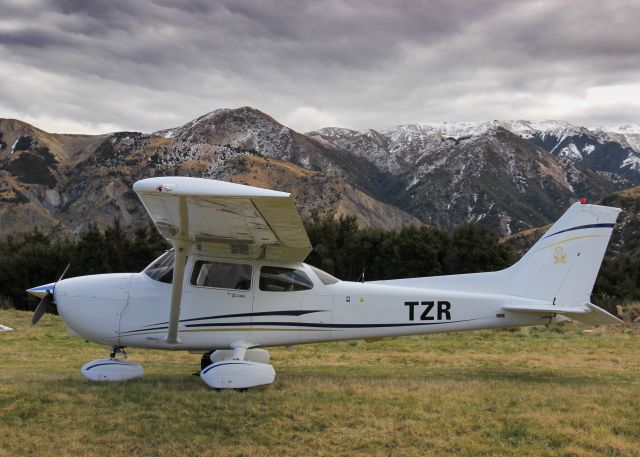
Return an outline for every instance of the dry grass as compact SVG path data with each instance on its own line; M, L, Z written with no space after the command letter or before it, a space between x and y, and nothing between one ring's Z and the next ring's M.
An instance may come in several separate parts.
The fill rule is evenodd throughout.
M17 330L0 334L3 352L0 379L0 455L161 455L259 456L264 455L363 455L640 456L640 339L631 331L618 328L589 333L577 325L522 330L404 338L369 344L360 341L296 347L292 353L280 348L270 350L278 378L274 385L244 393L211 391L196 377L188 375L197 368L199 356L190 354L131 350L130 359L142 362L146 371L144 379L120 384L90 384L82 378L78 369L89 360L106 356L106 349L67 335L59 319L46 315L35 329L28 326L29 313L0 310L0 322Z
M618 306L618 316L622 319L627 323L633 325L636 329L636 330L640 331L640 302L633 303L629 303L623 306Z

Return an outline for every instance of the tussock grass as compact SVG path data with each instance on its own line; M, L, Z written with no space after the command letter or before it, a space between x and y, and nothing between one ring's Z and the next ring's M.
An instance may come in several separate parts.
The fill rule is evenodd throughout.
M85 381L78 371L86 361L107 356L107 349L67 335L59 318L46 315L35 329L28 326L29 313L0 309L0 322L17 330L0 334L0 456L41 455L133 455L166 456L189 455L234 456L295 455L505 456L640 456L640 338L630 330L611 328L595 331L574 325L403 338L368 344L362 341L300 346L290 352L279 347L270 350L277 377L275 385L242 393L233 391L213 392L191 373L199 367L199 355L131 349L130 358L145 365L145 378L121 384L95 384Z

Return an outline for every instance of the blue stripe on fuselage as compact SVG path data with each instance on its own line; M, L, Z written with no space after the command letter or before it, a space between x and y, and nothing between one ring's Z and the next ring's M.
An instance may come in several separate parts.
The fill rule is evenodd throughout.
M333 324L329 323L299 322L250 322L207 323L187 324L184 327L193 328L203 328L204 331L207 328L240 326L242 327L251 326L266 326L289 327L335 329L380 328L407 327L418 326L441 325L446 324L476 321L486 319L484 318L431 322L407 323L391 323L345 324L337 323ZM141 333L156 330L167 330L167 326L162 327L144 328L135 330L120 332L120 335L126 336L126 334Z
M293 310L289 311L270 311L250 313L240 313L220 315L209 316L178 320L180 323L211 319L219 319L239 317L273 316L295 316L293 317L320 312L328 312L328 310ZM165 322L150 324L143 327L149 327L169 324L166 320Z

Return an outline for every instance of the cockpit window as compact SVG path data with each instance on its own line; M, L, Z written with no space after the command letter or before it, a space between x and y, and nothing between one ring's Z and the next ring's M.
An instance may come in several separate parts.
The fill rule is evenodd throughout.
M149 265L143 272L152 279L165 283L172 284L174 261L175 254L173 249L166 252Z
M324 285L330 285L339 282L339 279L326 272L315 267L310 265L308 265Z
M313 288L313 283L303 271L296 269L278 267L262 266L260 273L260 278L259 287L261 291L283 292L307 290Z
M251 265L223 262L199 260L195 262L190 281L192 285L206 287L241 290L249 290L251 286L251 278L252 270Z

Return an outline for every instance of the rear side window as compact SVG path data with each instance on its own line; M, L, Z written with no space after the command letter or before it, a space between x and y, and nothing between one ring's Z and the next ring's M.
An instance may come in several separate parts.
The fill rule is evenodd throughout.
M250 265L243 264L209 261L198 260L195 263L191 277L190 284L198 286L217 288L243 290L249 290L251 286L251 274L252 270Z
M287 268L263 266L260 272L260 278L259 287L261 291L286 292L307 290L312 288L313 284L307 275L302 270Z

